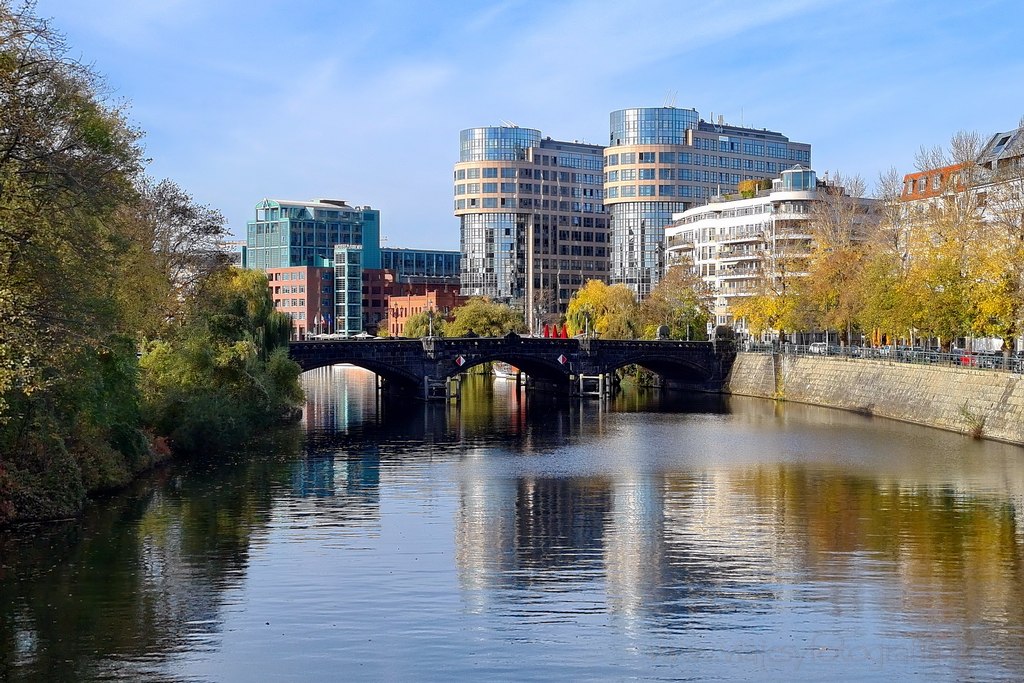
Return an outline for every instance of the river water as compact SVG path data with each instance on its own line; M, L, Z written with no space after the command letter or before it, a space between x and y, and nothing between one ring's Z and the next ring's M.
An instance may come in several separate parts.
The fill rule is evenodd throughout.
M305 374L308 403L303 424L281 432L244 455L165 468L124 494L94 503L79 522L22 528L0 534L0 680L165 680L169 681L551 679L788 680L1022 680L1024 673L1024 449L832 410L751 399L692 399L626 392L610 402L572 402L518 393L510 383L478 377L468 380L461 404L386 403L375 396L373 375L340 365Z

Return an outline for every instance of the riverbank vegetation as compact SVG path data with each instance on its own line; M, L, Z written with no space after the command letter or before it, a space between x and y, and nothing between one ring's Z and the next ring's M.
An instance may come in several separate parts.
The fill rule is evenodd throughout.
M103 99L103 81L88 67L70 58L63 38L25 7L0 0L0 455L0 525L16 520L58 518L76 514L88 493L118 487L171 452L219 448L236 442L252 427L291 413L299 398L298 369L283 352L290 320L274 311L264 275L230 270L216 246L227 235L220 213L197 204L173 182L146 178L139 131L127 121L123 108Z

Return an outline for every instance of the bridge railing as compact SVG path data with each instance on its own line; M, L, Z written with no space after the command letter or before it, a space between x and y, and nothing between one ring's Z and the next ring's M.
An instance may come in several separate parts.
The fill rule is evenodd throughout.
M879 362L929 365L943 367L964 367L1024 374L1024 354L1008 354L985 352L969 352L959 349L952 352L942 352L927 348L891 346L873 347L847 346L820 344L802 345L786 344L782 345L758 344L745 344L737 350L746 353L768 354L779 353L796 356L829 357L857 361L865 360Z

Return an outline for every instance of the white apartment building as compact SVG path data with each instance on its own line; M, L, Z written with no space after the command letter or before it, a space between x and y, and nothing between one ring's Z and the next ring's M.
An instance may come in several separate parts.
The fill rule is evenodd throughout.
M715 325L732 325L741 336L749 336L745 321L733 319L732 308L739 298L763 292L765 276L779 279L806 276L806 263L811 253L813 208L825 192L845 191L816 178L815 171L798 166L781 173L781 177L773 180L771 190L763 190L750 197L715 197L707 204L675 215L673 221L666 229L667 267L692 267L711 288L714 296L709 334ZM861 198L858 202L873 205L875 201ZM863 213L863 220L871 220L871 213Z

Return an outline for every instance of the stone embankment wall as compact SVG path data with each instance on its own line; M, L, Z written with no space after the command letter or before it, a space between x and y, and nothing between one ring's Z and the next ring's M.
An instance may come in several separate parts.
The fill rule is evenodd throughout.
M874 360L740 353L730 374L726 389L729 393L826 406L915 423L1017 444L1024 444L1024 377L1018 374L954 367L910 364Z

